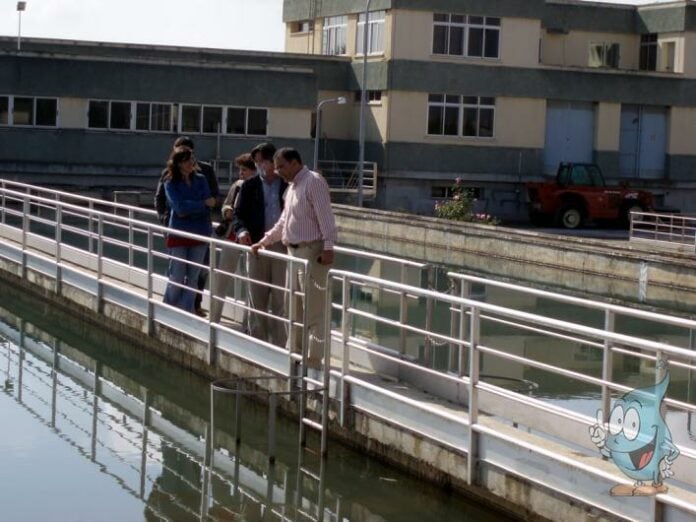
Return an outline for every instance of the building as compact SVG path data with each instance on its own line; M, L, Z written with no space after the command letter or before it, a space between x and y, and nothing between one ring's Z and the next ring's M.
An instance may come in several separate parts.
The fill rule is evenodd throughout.
M482 209L506 218L525 215L523 182L554 171L559 161L593 161L599 163L610 183L624 181L655 192L659 204L696 212L696 152L691 144L696 128L696 2L690 0L639 7L565 0L372 0L368 23L366 159L379 164L379 185L376 206L431 215L435 201L446 196L456 176L476 192ZM327 106L323 112L320 157L325 160L356 160L363 57L362 52L365 0L284 0L287 53L264 53L24 39L22 53L18 53L11 38L0 39L0 171L54 182L56 173L136 187L159 170L173 137L180 132L193 135L206 158L228 159L261 139L297 146L308 159L312 155L315 108L319 100L345 95L353 103Z

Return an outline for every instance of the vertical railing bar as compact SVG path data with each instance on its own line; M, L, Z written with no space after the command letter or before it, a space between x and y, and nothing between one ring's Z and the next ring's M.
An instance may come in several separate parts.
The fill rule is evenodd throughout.
M611 382L613 377L613 357L612 344L610 340L605 339L603 351L602 378L604 382ZM601 391L602 415L603 423L608 423L610 413L611 395L611 391L607 384L602 384ZM605 310L605 323L604 328L606 332L615 333L615 327L616 317L614 312L610 310Z
M340 424L343 428L346 424L346 419L349 396L349 387L344 378L350 373L350 354L349 339L350 307L351 303L350 298L350 284L346 274L342 275L342 301L341 305L342 309L341 331L342 335L342 357L340 389L341 389L340 398L341 403L340 416Z
M426 306L425 329L427 333L424 343L424 356L425 364L429 367L434 367L434 360L432 346L432 340L430 336L432 332L432 326L434 302L432 297L428 296L426 299ZM431 265L427 267L427 290L434 290L434 272L435 274L434 266Z
M321 432L321 458L323 462L327 457L327 446L329 407L330 398L331 356L331 340L332 278L330 272L325 282L324 307L325 308L323 331L324 342L323 350L324 354L323 369L323 382L321 418L322 431Z
M153 288L154 284L153 277L153 272L154 264L153 259L154 237L152 228L148 226L147 231L147 332L149 336L154 335L154 311Z
M90 254L94 253L93 242L93 214L94 206L93 201L90 200L88 204L88 211L89 209L88 218L88 249Z
M288 368L288 374L291 378L295 375L292 354L295 348L295 339L296 335L295 330L295 317L296 313L295 308L295 303L296 273L295 262L292 258L288 261L287 266L288 298L287 309L289 321L288 332L289 337ZM292 379L290 379L290 386L292 386Z
M408 302L406 292L403 290L400 291L399 306L399 322L402 327L400 328L399 345L400 358L404 358L406 354L407 340L407 333L403 326L408 320ZM401 265L400 283L405 285L407 281L407 269L406 265Z
M104 292L103 283L103 218L100 213L98 216L98 226L97 249L97 291L95 307L98 314L102 311L103 299L103 290ZM90 215L90 221L91 219L91 213Z
M29 196L25 196L23 202L22 236L22 278L26 279L27 273L28 251L27 253L28 236L30 224L30 207Z
M129 207L128 212L128 239L129 243L128 252L128 262L129 268L133 268L134 262L134 252L133 248L134 242L134 229L133 225L134 217L133 209Z
M459 333L458 337L461 341L459 347L459 376L464 378L468 373L468 359L463 341L468 337L467 308L462 301L460 305L459 316ZM460 286L460 298L465 299L470 298L471 292L471 282L463 279Z
M55 241L56 245L56 256L55 279L55 292L58 296L62 294L62 214L62 205L57 204L56 209Z
M214 305L214 301L216 297L212 291L215 287L215 280L216 276L215 269L217 265L216 257L217 258L216 244L210 241L209 246L209 286L211 290L209 294L209 308L212 313ZM215 362L217 339L217 330L212 318L213 314L209 312L208 317L208 333L209 337L208 342L208 352L207 357L209 365L213 365Z
M469 433L467 461L467 481L469 485L477 484L478 437L478 433L474 428L478 421L478 395L479 367L479 353L477 349L480 335L480 310L476 307L472 307L470 321L469 372L469 378L468 389L469 395L468 399Z
M269 396L269 401L268 424L267 428L268 438L268 460L269 464L273 464L275 462L276 438L276 427L277 405L277 398L276 394L271 392Z

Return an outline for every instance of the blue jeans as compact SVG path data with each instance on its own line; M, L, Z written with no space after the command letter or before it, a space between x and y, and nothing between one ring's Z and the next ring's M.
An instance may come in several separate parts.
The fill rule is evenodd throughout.
M202 264L208 246L206 244L192 246L185 246L173 247L169 249L170 260L168 272L169 274L169 280L164 295L164 303L177 307L192 313L194 312L194 304L197 287L198 278L201 268L190 263Z

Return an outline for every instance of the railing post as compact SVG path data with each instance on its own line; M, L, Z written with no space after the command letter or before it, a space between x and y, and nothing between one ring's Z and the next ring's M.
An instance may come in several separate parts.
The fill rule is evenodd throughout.
M61 295L62 293L62 239L62 207L59 203L56 208L55 240L56 246L55 286L54 290L57 295Z
M434 365L432 345L432 340L429 334L432 332L433 308L434 303L432 297L428 296L426 299L426 306L425 329L428 334L427 335L424 342L424 359L429 367L433 367ZM434 290L434 285L435 267L431 265L427 267L427 290Z
M477 387L479 379L479 353L477 349L480 335L480 310L476 307L472 307L470 321L469 373L468 400L469 432L467 464L467 484L472 485L477 484L478 450L478 433L475 429L478 419L478 391Z
M215 271L217 264L216 258L217 260L216 244L212 242L209 245L209 284L210 291L209 296L210 301L209 306L209 310L212 312L214 305L214 301L216 298L213 289L215 289L215 280L216 276ZM212 313L208 313L209 330L208 349L208 353L207 357L209 366L215 364L215 353L217 342L217 331L215 322L212 319Z
M154 336L154 314L153 291L153 256L154 240L152 228L148 226L147 235L147 332L148 336Z
M25 196L23 202L22 232L22 264L21 271L23 280L27 278L27 262L28 258L27 251L28 235L30 228L30 207L29 196Z
M288 296L287 310L289 321L288 332L289 340L288 367L288 375L293 376L294 365L293 363L292 354L295 348L296 336L296 327L295 323L296 315L296 302L295 295L297 284L297 278L295 265L295 261L290 259L287 264L287 285L289 293Z
M605 337L603 352L602 379L606 382L611 382L613 378L613 357L612 344L610 340ZM611 401L611 388L606 384L602 384L601 391L602 417L605 424L609 421ZM606 332L615 333L615 313L610 310L605 310L605 323L604 328Z
M402 290L399 295L399 322L401 326L399 334L399 351L401 358L405 357L407 344L407 332L403 327L406 323L408 319L408 303L407 294ZM405 285L407 282L407 266L401 265L400 283Z
M459 333L458 338L463 342L459 346L459 365L458 370L460 378L468 374L469 368L467 353L464 348L463 341L469 336L469 324L466 319L467 308L463 303L460 305L459 318ZM463 279L460 283L460 298L465 299L469 299L471 296L471 283ZM471 352L471 347L469 349Z
M93 215L94 205L92 201L89 201L88 206L89 211L88 218L88 249L89 253L94 253L93 242Z
M134 258L133 243L134 245L134 233L133 222L134 218L133 209L129 207L128 212L128 220L129 218L128 227L128 240L129 244L128 251L128 262L129 268L133 268Z
M103 308L103 295L104 291L103 284L103 218L101 214L98 217L98 222L97 253L97 292L95 306L95 310L97 313L101 313ZM90 215L90 222L91 220L91 213Z
M342 275L342 314L341 321L342 343L342 360L340 386L341 393L340 394L341 407L340 412L340 425L345 428L347 407L349 403L349 385L345 381L345 377L349 374L350 368L350 356L349 339L351 294L350 289L350 284L347 275Z

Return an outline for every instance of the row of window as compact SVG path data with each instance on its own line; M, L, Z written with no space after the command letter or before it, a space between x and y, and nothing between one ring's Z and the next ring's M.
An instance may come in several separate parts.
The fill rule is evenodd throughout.
M151 103L122 101L92 100L89 102L88 119L88 128L95 129L130 130L170 132L200 133L242 135L267 135L268 110L263 108L229 107L181 104Z
M432 50L433 54L482 58L499 58L500 44L500 33L501 19L497 17L490 17L444 13L434 13L433 18L434 27L433 34L433 45Z
M322 55L343 55L347 53L347 26L348 16L324 17L322 33ZM369 14L367 34L368 42L367 41L368 54L380 54L384 52L384 26L386 11L376 11ZM365 23L365 13L361 13L358 18L356 41L356 54L363 54ZM301 29L307 28L307 30L314 27L308 22L297 26Z
M430 135L490 138L494 136L495 104L495 97L484 97L438 94L430 94L428 98L428 111L427 134Z
M0 96L0 125L30 126L47 127L55 127L57 124L57 99L53 98L28 97L10 96Z
M620 64L620 45L617 43L594 42L589 44L588 63L588 67L596 67L619 68ZM641 36L639 59L639 70L653 71L657 70L658 44L658 34L646 34ZM675 54L675 46L674 42L663 42L662 68L667 71L674 70Z

